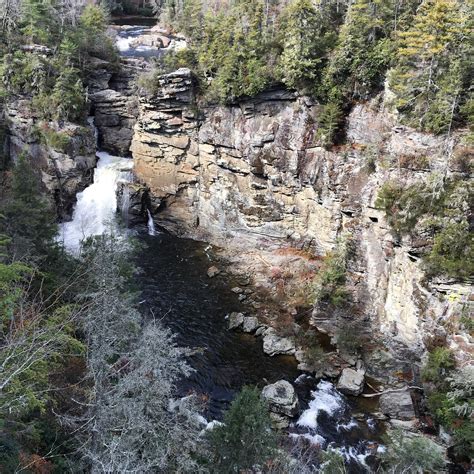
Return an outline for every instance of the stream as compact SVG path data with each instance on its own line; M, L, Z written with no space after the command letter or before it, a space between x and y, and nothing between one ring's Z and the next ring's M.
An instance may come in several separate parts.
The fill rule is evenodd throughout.
M100 150L93 183L78 195L71 222L62 223L59 238L70 253L79 253L82 239L95 235L100 235L111 228L126 235L132 233L141 244L135 255L135 264L138 270L135 285L139 290L140 310L145 317L159 319L176 334L178 343L194 350L189 362L194 372L178 386L179 396L185 396L193 391L207 401L204 415L208 421L219 419L243 385L263 386L284 379L293 384L300 399L299 415L293 419L289 429L289 437L294 440L302 440L322 448L335 447L345 456L351 473L370 472L375 452L383 450L380 440L381 428L371 417L371 407L362 407L357 399L346 397L338 392L330 381L316 379L297 370L295 358L288 356L269 357L262 351L262 338L228 330L226 315L234 311L244 311L243 305L229 289L239 282L223 274L211 279L207 275L207 269L212 265L223 265L215 259L211 247L206 243L175 237L154 227L152 219L132 230L121 228L117 216L117 188L120 182L133 180L133 161L127 158L115 157ZM127 37L118 35L118 45Z

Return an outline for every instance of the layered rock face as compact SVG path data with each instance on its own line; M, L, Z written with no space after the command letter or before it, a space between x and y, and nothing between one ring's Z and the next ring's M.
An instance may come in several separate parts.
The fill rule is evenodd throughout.
M15 162L23 152L29 158L34 168L41 172L42 181L58 212L60 219L67 219L71 214L76 198L76 194L90 184L96 163L96 140L94 130L92 126L85 127L69 123L64 124L39 122L31 112L28 100L22 100L9 104L4 113L7 131L7 155Z
M135 58L121 58L121 66L114 71L107 62L96 59L96 68L89 78L90 99L92 104L92 111L95 117L95 124L99 132L99 144L100 148L117 156L129 156L133 130L139 112L137 99L133 91L135 78L138 74L148 67L145 61Z
M161 78L161 91L151 99L142 99L131 148L137 177L150 189L157 222L177 233L229 246L270 248L286 247L309 248L316 254L323 255L332 250L340 236L348 235L354 243L355 255L349 264L348 283L353 299L352 309L364 319L367 330L402 358L421 357L428 336L443 330L442 325L456 309L456 304L439 297L455 293L465 300L471 289L467 286L442 283L421 284L424 276L419 263L420 243L409 239L400 240L394 236L382 212L375 207L375 199L382 185L391 179L401 183L423 182L437 173L446 176L458 173L455 163L445 158L453 155L460 138L453 134L448 141L399 126L380 100L356 106L347 121L347 145L331 151L316 146L319 107L309 99L284 91L273 91L231 106L203 108L196 112L193 78L189 70L183 69ZM315 311L312 323L322 330L331 333L339 326L345 328L356 315L342 312L340 317ZM379 367L380 371L368 375L380 376L390 371L387 355L382 351L374 351L367 365ZM429 167L425 161L406 157L429 157Z

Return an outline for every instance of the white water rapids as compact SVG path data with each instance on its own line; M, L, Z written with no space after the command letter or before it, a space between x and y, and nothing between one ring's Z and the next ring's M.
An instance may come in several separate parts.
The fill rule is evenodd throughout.
M97 152L98 162L95 170L93 183L82 192L77 195L77 202L70 222L66 222L61 225L59 237L67 250L73 253L79 252L82 241L92 236L101 235L107 230L116 227L115 216L117 208L117 199L116 194L117 186L120 181L130 182L133 159L113 156L105 152Z

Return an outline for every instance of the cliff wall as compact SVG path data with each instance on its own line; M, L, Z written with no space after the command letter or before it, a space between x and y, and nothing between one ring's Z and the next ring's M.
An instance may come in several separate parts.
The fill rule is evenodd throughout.
M394 180L400 183L426 182L436 176L458 176L469 181L473 177L462 174L454 157L460 141L460 134L454 134L447 138L423 134L399 125L395 117L385 108L383 98L355 106L347 120L347 144L328 151L316 145L319 109L310 99L279 89L227 107L197 107L193 77L187 69L181 69L160 79L159 93L150 98L141 98L131 146L137 178L149 189L154 217L159 224L178 234L205 240L228 247L265 250L291 247L309 250L318 255L324 255L333 250L340 236L347 235L354 242L355 254L349 264L347 285L351 293L351 302L346 311L314 311L312 321L318 328L331 334L339 327L350 326L355 318L362 320L373 339L381 343L365 357L375 376L387 379L386 353L395 354L398 361L420 359L434 338L447 338L461 359L468 360L472 353L469 337L458 333L457 325L448 324L459 313L461 304L469 300L472 286L442 279L426 281L420 258L430 239L396 237L385 219L385 214L374 206L377 195L383 183Z

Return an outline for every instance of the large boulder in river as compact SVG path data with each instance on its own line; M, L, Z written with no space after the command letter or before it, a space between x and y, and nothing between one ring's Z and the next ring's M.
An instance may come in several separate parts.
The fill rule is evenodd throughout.
M298 407L298 399L293 386L288 382L284 380L280 380L270 385L265 386L262 391L262 398L268 402L270 411L274 413L291 417L296 415Z
M404 391L400 391L388 392L381 395L380 400L380 408L381 412L395 419L404 420L409 420L415 417L415 413L412 399L409 390Z
M349 395L357 396L361 394L363 390L364 382L364 372L355 370L350 368L344 368L337 384L337 389L344 394Z
M263 351L267 354L271 356L277 355L279 354L290 355L294 354L296 349L295 342L293 337L283 337L279 336L274 328L268 328L263 335Z

